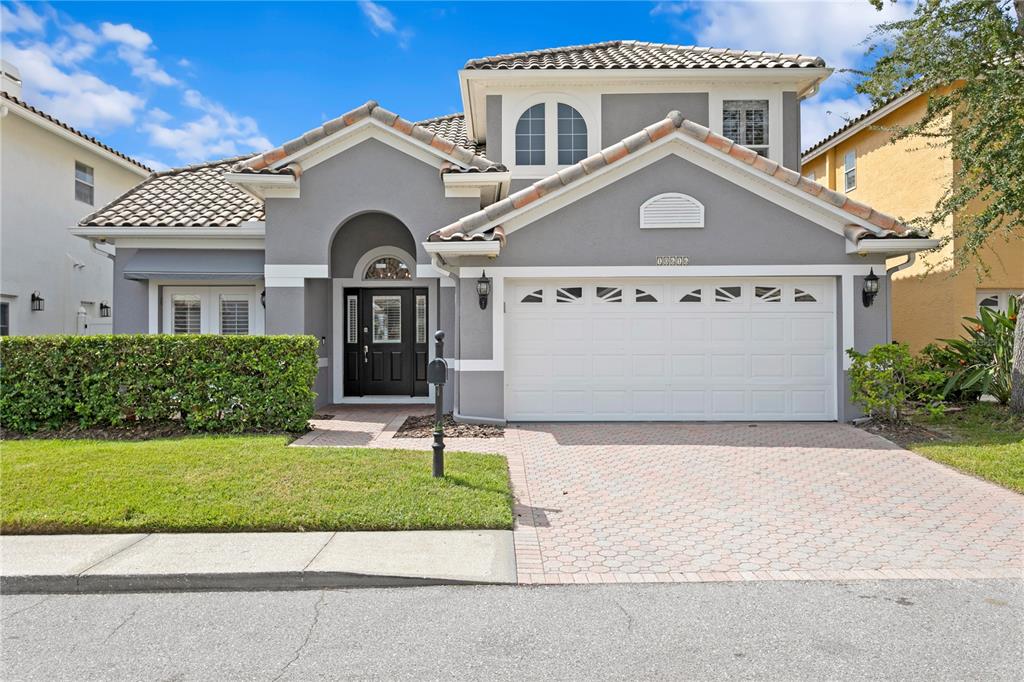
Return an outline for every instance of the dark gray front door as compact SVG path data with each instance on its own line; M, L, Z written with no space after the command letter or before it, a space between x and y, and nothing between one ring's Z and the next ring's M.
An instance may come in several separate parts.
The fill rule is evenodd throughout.
M358 302L346 311L345 380L345 394L364 396L419 396L428 394L425 379L426 355L426 290L407 288L381 288L377 289L346 289L345 294L346 306L353 296ZM356 326L351 334L348 327L355 322ZM357 320L351 313L357 312Z

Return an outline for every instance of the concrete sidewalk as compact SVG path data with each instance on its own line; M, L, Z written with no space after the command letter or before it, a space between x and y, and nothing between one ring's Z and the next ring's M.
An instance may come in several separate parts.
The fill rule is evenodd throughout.
M400 531L388 532L232 533L68 535L0 536L0 593L77 593L209 590L262 590L454 584L497 584L517 582L512 531Z

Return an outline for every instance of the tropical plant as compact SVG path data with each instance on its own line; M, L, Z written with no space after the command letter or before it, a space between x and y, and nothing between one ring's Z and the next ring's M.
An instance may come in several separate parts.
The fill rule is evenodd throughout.
M1010 297L1008 311L1004 312L982 307L977 318L967 317L963 326L967 335L957 339L943 340L946 345L946 368L950 375L943 390L944 397L956 391L965 396L991 395L1005 405L1011 398L1014 339L1019 303L1017 297Z
M874 418L896 423L904 421L906 412L912 401L920 401L929 406L934 406L942 400L935 390L945 375L921 359L913 357L905 343L878 344L865 354L850 349L846 351L852 360L849 372L852 400L863 406L868 414Z

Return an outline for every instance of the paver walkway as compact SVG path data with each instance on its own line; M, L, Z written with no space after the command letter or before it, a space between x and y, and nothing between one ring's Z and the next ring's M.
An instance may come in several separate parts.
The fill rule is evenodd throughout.
M515 538L519 580L526 583L695 581L710 580L943 578L1021 577L1024 572L1024 496L934 463L853 426L833 424L523 424L508 430L510 468L517 501Z
M516 527L514 533L518 576L520 583L641 582L679 581L1024 577L1024 496L937 464L853 426L825 423L720 423L512 424L499 439L445 439L449 450L503 453L507 455L515 498ZM295 445L430 449L430 439L392 438L407 414L428 414L430 406L363 405L325 408L334 418L321 421Z

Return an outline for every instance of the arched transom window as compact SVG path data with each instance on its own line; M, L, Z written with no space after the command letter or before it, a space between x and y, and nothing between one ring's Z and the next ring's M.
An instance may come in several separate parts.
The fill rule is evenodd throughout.
M514 137L515 161L516 166L546 166L545 171L550 170L555 166L567 166L580 162L589 155L588 125L585 118L577 108L550 96L546 101L533 104L520 114L516 124Z
M364 275L364 279L369 280L403 280L412 279L412 274L407 264L402 260L396 257L390 256L386 256L374 260L368 267Z
M541 103L532 106L524 112L517 123L515 135L516 165L545 165L545 104Z

